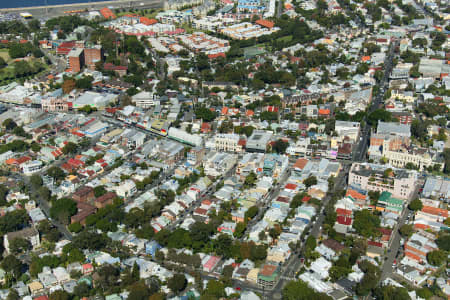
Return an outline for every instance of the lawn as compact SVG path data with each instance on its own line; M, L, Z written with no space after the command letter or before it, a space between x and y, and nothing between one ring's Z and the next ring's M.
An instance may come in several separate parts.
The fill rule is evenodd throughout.
M1 57L7 62L9 62L11 59L8 53L8 49L0 49L0 57Z
M292 35L286 35L288 36L284 36L277 39L278 42L288 42L292 40Z
M164 10L160 9L146 9L147 13L143 13L143 11L142 10L128 11L117 13L116 12L116 16L120 17L129 14L137 14L141 16L144 16L150 19L155 18L158 13Z

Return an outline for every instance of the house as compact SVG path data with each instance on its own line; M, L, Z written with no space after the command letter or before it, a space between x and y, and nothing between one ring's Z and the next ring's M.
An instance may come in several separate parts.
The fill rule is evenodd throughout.
M332 267L332 263L324 258L322 257L320 257L312 263L310 269L311 270L315 273L318 274L321 279L324 279L328 277L329 276L328 272L331 267Z
M44 286L38 281L34 281L28 284L28 288L32 296L33 295L38 295L44 292Z
M202 267L204 272L212 272L213 269L217 266L220 261L220 257L207 255L202 259Z
M81 266L82 270L82 274L85 275L89 275L93 273L94 269L93 265L90 263L86 263Z
M28 227L21 230L13 232L8 233L4 235L4 247L7 253L11 253L9 248L11 241L17 238L22 238L27 240L30 242L33 249L40 246L40 241L39 232L33 227Z

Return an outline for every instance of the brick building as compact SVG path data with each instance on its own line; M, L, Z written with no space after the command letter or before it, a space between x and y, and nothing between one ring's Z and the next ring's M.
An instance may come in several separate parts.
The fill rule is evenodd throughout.
M76 73L80 72L84 64L84 49L78 48L70 51L67 57L68 57L68 61L70 68L72 72Z

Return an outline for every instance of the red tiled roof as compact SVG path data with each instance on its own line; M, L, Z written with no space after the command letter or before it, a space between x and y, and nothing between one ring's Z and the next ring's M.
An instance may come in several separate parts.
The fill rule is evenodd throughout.
M422 210L420 210L424 213L430 214L432 215L439 216L447 218L448 216L448 210L439 208L437 208L429 206L423 206Z
M116 19L116 16L109 8L105 7L100 10L100 12L104 18L108 19L112 18L110 19Z
M343 216L338 216L336 220L339 223L337 224L346 225L348 226L352 224L352 218Z
M152 25L157 23L157 20L153 19L150 19L146 17L140 17L140 23L150 26L148 25Z
M308 162L308 160L303 158L299 158L294 164L293 167L301 170L305 167Z
M294 190L296 189L297 185L290 183L289 183L285 185L285 189Z
M225 59L226 55L225 53L221 52L222 53L210 54L208 56L209 59L214 59L220 57L224 57Z
M365 200L366 198L366 196L352 189L348 189L346 195L346 196L350 196L355 199Z
M255 22L255 23L264 27L271 28L273 28L274 27L274 23L270 21L262 19L260 19Z
M367 244L373 246L381 248L383 247L383 244L379 242L372 241L368 241Z

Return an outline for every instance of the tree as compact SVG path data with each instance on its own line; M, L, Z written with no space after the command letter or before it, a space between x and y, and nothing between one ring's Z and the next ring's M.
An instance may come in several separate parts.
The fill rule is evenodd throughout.
M303 181L303 182L307 189L312 186L316 185L317 183L317 178L314 176L309 176L308 178Z
M70 300L71 298L69 294L66 291L62 290L56 290L49 296L49 300Z
M56 218L62 222L64 224L68 224L69 222L69 218L77 213L77 206L76 202L69 198L62 198L58 200L57 200L53 203L51 208L50 210L50 214L52 218Z
M84 282L79 283L74 289L74 295L78 296L78 298L86 297L90 295L91 288L90 287L87 283L83 281Z
M392 119L392 115L390 112L383 109L377 109L368 115L368 123L373 126L377 124L379 122L377 121L390 122Z
M196 118L200 118L201 119L205 122L209 122L213 121L216 117L216 112L209 109L205 107L199 107L193 112L195 112Z
M20 277L22 273L21 271L23 267L22 262L19 260L13 255L9 255L5 257L1 263L2 268L8 273L12 275L16 279Z
M284 154L289 145L289 143L281 139L279 139L273 144L272 149L273 151L279 154Z
M379 217L373 214L367 209L363 209L363 210L355 212L354 222L353 223L353 227L357 233L367 238L372 237L378 236L380 234L377 229L380 227L380 221Z
M291 281L286 284L282 291L282 300L307 300L311 299L324 300L331 300L331 297L323 293L319 293L314 290L308 286L305 282L300 280L296 281Z
M184 275L182 274L174 274L174 276L169 279L167 283L167 285L173 292L177 294L185 289L186 285L187 285L187 281Z
M7 131L11 131L12 130L16 127L17 127L17 125L13 120L9 118L4 121L3 121L2 125Z
M77 222L70 224L68 227L68 228L71 232L78 233L82 231L83 227L79 222Z
M418 211L422 209L423 207L423 205L420 199L416 198L417 199L412 200L410 204L409 205L409 209L410 209L414 211Z
M77 89L91 89L92 87L92 81L95 79L91 76L85 76L77 80L76 81L75 85Z
M77 152L78 146L78 145L72 142L68 142L62 149L62 152L67 155L68 154L75 154Z
M31 249L32 247L31 243L27 239L19 237L18 237L11 240L9 245L9 249L12 254L17 255L21 253L25 252Z
M7 64L5 60L4 61L3 57L0 57L0 69L5 68L3 67L7 66Z
M414 231L414 229L412 225L408 224L403 224L405 225L401 226L399 230L402 236L407 237L411 236Z
M253 187L257 179L257 175L252 171L246 177L244 183L244 188L248 188Z
M7 234L5 233L16 231L28 226L30 219L25 209L18 209L10 212L8 212L2 217L0 217L0 234Z
M209 280L207 284L207 287L204 292L205 294L211 297L215 297L217 299L221 298L225 296L225 285L221 282L217 280Z
M427 261L432 265L436 266L440 266L446 261L447 255L444 251L440 250L436 250L429 252L427 255Z
M62 169L55 166L51 167L50 167L47 172L47 175L51 177L55 180L57 180L64 179L65 175L64 171Z
M75 80L71 78L66 78L68 79L65 79L62 85L62 89L65 94L69 94L72 90L74 90L76 86L76 82Z
M94 193L95 197L99 197L102 196L107 193L107 192L104 186L102 185L100 186L98 186L94 188Z
M41 176L37 175L32 175L30 178L30 182L34 188L38 188L42 186L43 185L43 181Z
M376 297L376 299L381 300L409 300L411 299L406 288L393 286L389 285L385 285L376 289L374 293Z
M133 300L148 299L149 296L150 298L151 292L150 288L145 285L145 284L141 282L137 282L130 287L130 293L128 297L129 300Z
M15 290L17 289L11 288L9 291L9 293L6 299L7 300L20 300L20 297L17 291Z

